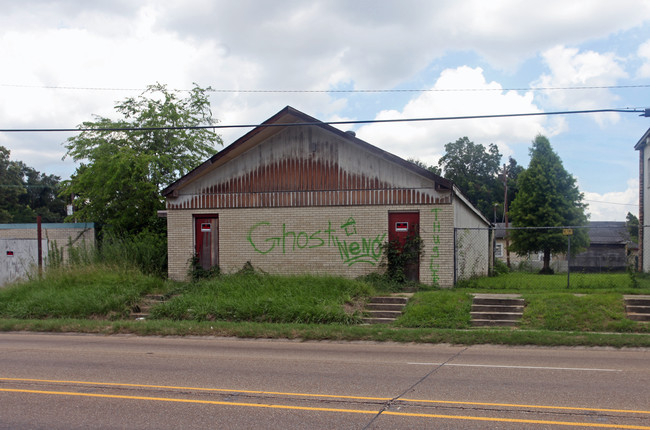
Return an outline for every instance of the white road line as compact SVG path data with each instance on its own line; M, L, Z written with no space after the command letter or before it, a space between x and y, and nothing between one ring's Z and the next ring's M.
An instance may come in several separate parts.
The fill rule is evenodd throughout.
M622 369L610 369L588 368L551 367L533 366L496 365L467 364L431 363L408 362L407 365L420 365L433 366L466 367L489 368L523 369L544 370L552 370L575 371L607 372L622 372Z

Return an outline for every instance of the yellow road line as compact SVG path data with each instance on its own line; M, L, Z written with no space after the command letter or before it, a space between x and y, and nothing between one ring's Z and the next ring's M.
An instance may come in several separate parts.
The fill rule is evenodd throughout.
M267 391L245 390L210 388L195 387L175 386L150 385L144 384L117 383L101 382L79 381L57 380L18 378L6 378L0 377L0 381L35 382L69 384L90 385L100 385L114 387L152 388L174 390L186 390L233 393L293 396L330 398L342 399L363 400L389 401L393 398L386 397L373 397L351 396L337 395L317 394L301 393L279 392Z
M0 381L33 382L66 384L85 385L100 385L114 387L153 388L157 389L180 390L188 390L212 392L227 393L272 395L310 397L341 399L357 400L389 401L393 398L385 397L376 397L354 396L322 394L284 392L211 388L139 384L81 381L56 380L25 378L16 378L0 377ZM650 414L650 410L633 410L598 408L540 405L517 404L482 402L439 400L407 399L401 397L398 401L413 403L450 404L473 406L486 406L519 408L550 409L576 411L595 412L623 413L632 414Z
M515 404L500 403L478 402L456 401L434 400L401 399L400 399L405 402L431 403L438 404L456 404L478 406L493 406L500 407L523 408L550 409L575 411L598 412L625 413L646 414L650 414L650 411L644 410L629 410L613 409L597 408L577 407L559 406L537 405Z
M64 392L35 390L13 389L0 389L0 392L5 392L85 397L115 399L159 401L168 402L233 406L293 410L327 412L335 412L361 414L377 414L379 411L347 409L311 407L249 403L203 400L137 396L114 395L90 393ZM616 424L609 424L542 420L536 420L501 418L462 416L397 412L383 411L382 415L409 417L430 418L498 422L553 425L572 426L603 428L611 428L645 430L650 430L650 426L643 426Z

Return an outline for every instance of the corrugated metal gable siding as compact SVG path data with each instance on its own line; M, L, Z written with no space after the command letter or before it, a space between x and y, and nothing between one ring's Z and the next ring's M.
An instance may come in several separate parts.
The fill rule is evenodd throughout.
M167 198L167 209L200 209L353 205L438 204L451 202L450 193L436 190L434 182L353 145L336 135L316 127L290 127L289 128L179 190L178 198Z

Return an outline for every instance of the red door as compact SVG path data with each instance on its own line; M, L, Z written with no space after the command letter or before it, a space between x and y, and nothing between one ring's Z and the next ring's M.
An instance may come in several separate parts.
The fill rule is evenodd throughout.
M207 270L218 265L218 218L212 214L208 216L195 217L195 250L200 266Z
M396 212L394 213L389 213L389 242L397 241L402 249L409 238L416 238L419 234L419 212ZM419 259L415 259L407 263L404 269L407 280L415 281L419 281Z

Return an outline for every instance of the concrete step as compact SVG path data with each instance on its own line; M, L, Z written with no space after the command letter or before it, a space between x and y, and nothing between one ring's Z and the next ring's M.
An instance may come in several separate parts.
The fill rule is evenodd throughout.
M650 322L650 314L646 313L627 313L627 318L634 321L649 322Z
M365 305L365 310L382 311L397 311L401 312L405 305L400 303L401 304L379 303L369 303Z
M626 305L626 313L631 313L650 314L650 306L632 305Z
M627 318L634 321L646 322L650 322L650 295L624 295L624 302L625 302Z
M474 294L472 303L471 314L471 322L473 327L489 327L493 326L508 327L516 326L522 317L525 305L525 301L521 296L514 294Z
M498 312L494 313L486 312L471 312L472 319L481 320L498 320L517 321L521 319L523 313L514 313Z
M405 305L408 301L408 297L396 296L379 296L373 297L369 300L369 303L374 304L400 304Z
M149 316L149 311L155 306L162 303L166 300L165 296L160 294L150 294L144 296L139 303L136 304L132 307L130 315L132 319L140 320L145 319Z
M504 298L495 297L495 295L486 296L482 295L475 295L473 301L474 304L486 305L501 306L524 306L525 302L523 298L518 298L502 297Z
M624 295L624 300L626 305L649 306L650 306L650 295Z
M398 318L402 315L402 311L367 311L367 310L364 312L368 317L373 318L391 318L394 320Z
M379 296L371 298L364 308L364 312L365 316L361 320L366 324L389 324L393 322L402 315L403 310L407 303L412 293L401 293L389 296Z
M493 305L473 304L471 308L472 312L492 312L523 313L524 307L523 305L515 305L511 306L501 305Z

